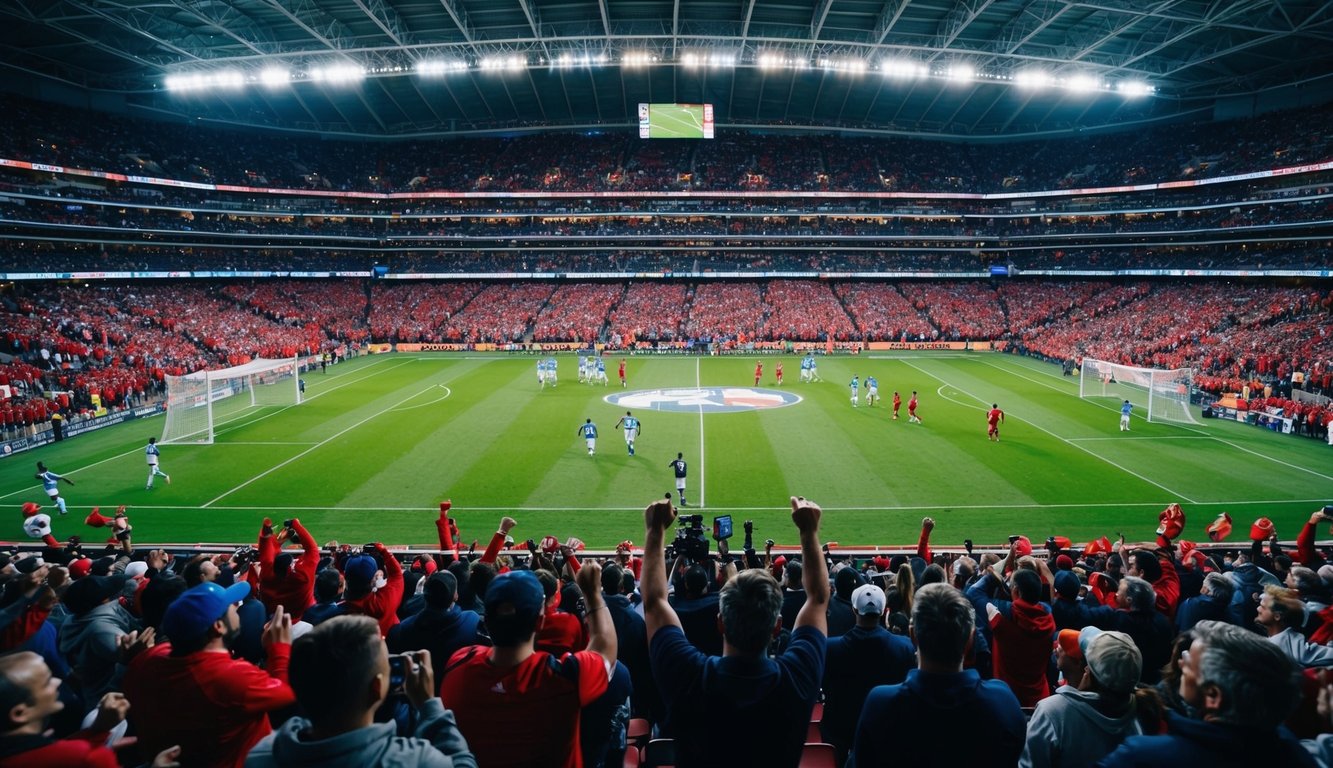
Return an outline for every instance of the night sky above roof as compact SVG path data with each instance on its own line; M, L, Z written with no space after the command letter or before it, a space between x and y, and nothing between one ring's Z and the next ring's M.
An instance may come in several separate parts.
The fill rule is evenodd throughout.
M713 103L719 129L853 129L978 138L1137 125L1145 121L1213 118L1217 107L1298 84L1328 88L1333 69L1333 3L1238 0L887 0L151 0L6 0L0 6L0 61L10 78L36 83L53 81L122 96L131 107L212 121L363 135L394 136L550 127L624 129L636 124L639 102ZM168 75L238 71L248 78L276 69L297 73L298 83L181 93L164 88ZM369 71L366 79L350 85L308 81L315 69L349 63ZM1067 88L1028 89L1015 83L1036 77L1106 83L1112 91L1082 92ZM448 62L457 69L429 79L413 72L422 61ZM1156 93L1134 99L1112 89L1147 82ZM893 77L883 71L906 63L934 76ZM962 69L977 72L977 78L953 83L942 74ZM492 68L486 65L518 59L524 66Z

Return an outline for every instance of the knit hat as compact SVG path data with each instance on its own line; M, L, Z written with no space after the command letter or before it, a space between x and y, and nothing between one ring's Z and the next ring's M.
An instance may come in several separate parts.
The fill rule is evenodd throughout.
M1268 539L1274 534L1275 530L1273 522L1269 519L1265 517L1261 517L1254 522L1251 528L1250 537L1251 541L1262 541Z
M1074 561L1068 554L1060 554L1056 559L1055 564L1058 570L1063 571L1070 571L1074 566Z
M1228 513L1222 512L1207 528L1207 533L1210 540L1214 542L1219 542L1224 540L1232 532L1232 518Z
M865 584L855 589L852 594L851 600L854 611L859 615L882 615L886 606L886 599L884 591L878 586L871 584Z
M1087 661L1088 670L1102 687L1111 693L1128 694L1132 692L1140 678L1142 669L1142 655L1130 636L1122 632L1100 630L1095 627L1086 627L1080 633L1080 646Z

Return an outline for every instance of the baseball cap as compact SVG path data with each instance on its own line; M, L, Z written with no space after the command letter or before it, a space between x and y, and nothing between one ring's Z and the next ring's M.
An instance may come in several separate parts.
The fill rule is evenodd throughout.
M33 573L41 567L46 564L41 556L35 555L18 560L14 562L15 568L20 574L28 575Z
M545 601L545 594L541 583L531 571L510 571L495 578L487 588L484 602L487 616L536 616L542 612Z
M196 639L205 633L213 624L225 615L229 606L244 599L250 594L251 588L249 582L239 581L226 589L212 582L202 583L183 592L167 609L162 621L161 629L169 638L181 640Z
M368 585L373 581L375 574L379 569L379 565L373 557L366 555L361 555L348 559L344 567L344 573L345 579L348 584Z
M1101 630L1094 627L1087 627L1080 631L1079 645L1087 662L1088 669L1103 688L1111 692L1125 694L1132 692L1140 678L1142 667L1142 655L1130 636L1122 632Z
M851 601L855 612L859 615L882 615L886 605L885 592L879 587L872 584L866 584L855 589L852 594Z
M102 604L106 600L119 594L126 580L123 576L87 576L73 582L66 590L62 600L70 612L76 615L82 615Z
M1070 571L1062 570L1056 573L1054 580L1055 592L1066 599L1072 599L1077 597L1081 583L1077 575Z
M81 557L70 561L68 568L72 579L81 579L89 575L91 570L93 561L89 558L85 557Z
M426 604L433 606L441 606L451 604L454 600L457 589L457 579L452 573L447 571L438 571L426 577L423 589Z
M1080 635L1080 631L1073 629L1063 629L1058 633L1056 642L1059 648L1063 650L1066 655L1075 659L1082 661L1084 660L1083 652L1079 645Z

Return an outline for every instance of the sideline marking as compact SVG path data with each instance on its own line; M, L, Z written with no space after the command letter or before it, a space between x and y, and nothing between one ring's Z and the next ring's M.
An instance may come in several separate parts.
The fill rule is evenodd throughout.
M448 399L452 394L451 389L443 384L435 385L444 390L445 394L433 400L416 405L392 409L396 412L403 412L433 405Z

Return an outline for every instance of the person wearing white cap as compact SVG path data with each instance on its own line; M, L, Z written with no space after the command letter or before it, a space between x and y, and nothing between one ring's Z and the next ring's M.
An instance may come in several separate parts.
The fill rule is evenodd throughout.
M874 686L899 684L916 665L915 648L906 637L890 633L882 624L887 598L881 587L871 584L862 584L851 593L851 600L856 622L855 627L843 635L829 640L826 651L823 685L825 704L821 727L824 740L836 747L836 765L844 764L853 739L858 718L867 695Z
M1128 736L1141 734L1135 691L1141 673L1142 655L1131 637L1125 633L1086 627L1078 635L1078 650L1087 666L1078 687L1066 685L1057 689L1054 695L1039 702L1028 724L1025 749L1019 763L1022 768L1036 768L1091 765L1117 748Z

